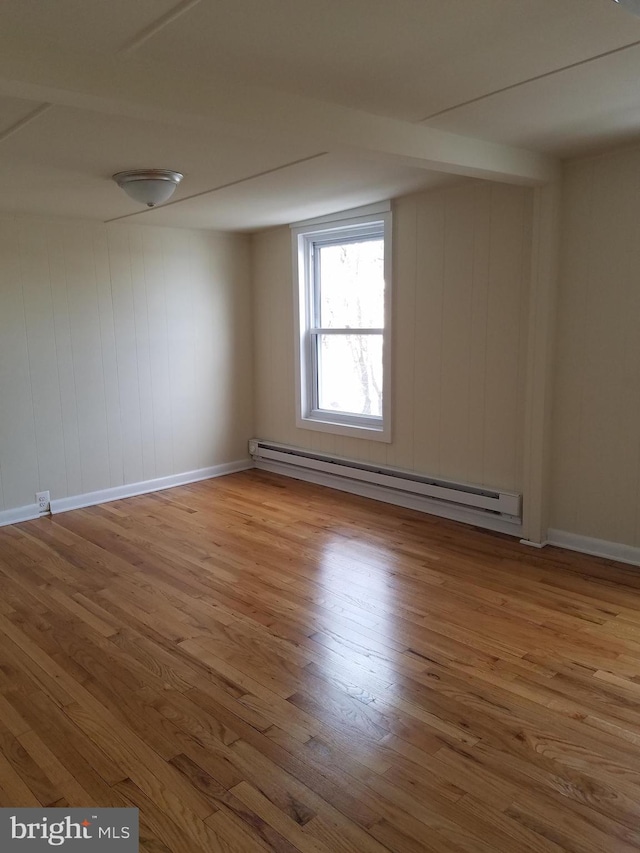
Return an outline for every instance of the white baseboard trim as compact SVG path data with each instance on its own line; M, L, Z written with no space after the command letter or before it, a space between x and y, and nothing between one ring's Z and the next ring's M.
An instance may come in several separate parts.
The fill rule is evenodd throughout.
M640 548L606 540L602 540L555 529L549 529L547 538L548 544L587 554L634 565L640 565Z
M146 494L221 476L253 468L253 462L248 459L223 464L165 477L119 486L51 501L50 505L52 514L83 508L135 496Z
M0 527L18 523L35 519L40 516L40 512L38 504L34 503L26 506L0 511Z
M324 472L300 468L296 466L273 461L260 460L254 463L255 468L314 483L391 504L415 510L494 531L508 534L518 537L522 535L522 525L506 521L498 517L494 518L481 512L461 507L450 506L433 499L401 492L384 486L344 478Z

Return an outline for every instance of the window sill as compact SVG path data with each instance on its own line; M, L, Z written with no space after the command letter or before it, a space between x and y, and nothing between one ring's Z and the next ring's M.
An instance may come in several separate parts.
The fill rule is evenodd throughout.
M317 416L297 417L297 428L305 429L368 440L391 443L391 429L382 425L378 426L363 425L355 423L347 423L334 421L330 419Z

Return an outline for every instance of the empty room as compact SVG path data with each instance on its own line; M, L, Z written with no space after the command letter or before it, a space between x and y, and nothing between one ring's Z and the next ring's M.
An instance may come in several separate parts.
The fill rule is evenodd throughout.
M4 0L0 11L0 849L183 853L609 853L640 849L640 0L180 0Z

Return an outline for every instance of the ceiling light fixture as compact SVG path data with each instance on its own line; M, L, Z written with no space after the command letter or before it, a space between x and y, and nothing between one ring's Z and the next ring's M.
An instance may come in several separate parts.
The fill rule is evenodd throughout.
M640 16L640 0L614 0L614 2L623 7L635 15Z
M143 170L132 170L115 173L112 177L114 181L133 199L151 208L168 200L174 192L177 186L183 178L183 174L175 171L158 169L147 169Z

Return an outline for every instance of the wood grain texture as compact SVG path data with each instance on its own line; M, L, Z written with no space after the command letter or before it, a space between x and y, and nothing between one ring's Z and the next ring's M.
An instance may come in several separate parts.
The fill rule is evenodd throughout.
M141 815L141 850L180 853L274 850L283 853L403 853L411 851L482 853L640 851L640 636L639 573L628 567L552 549L533 553L509 538L269 474L254 471L4 528L0 540L0 806L137 806Z

